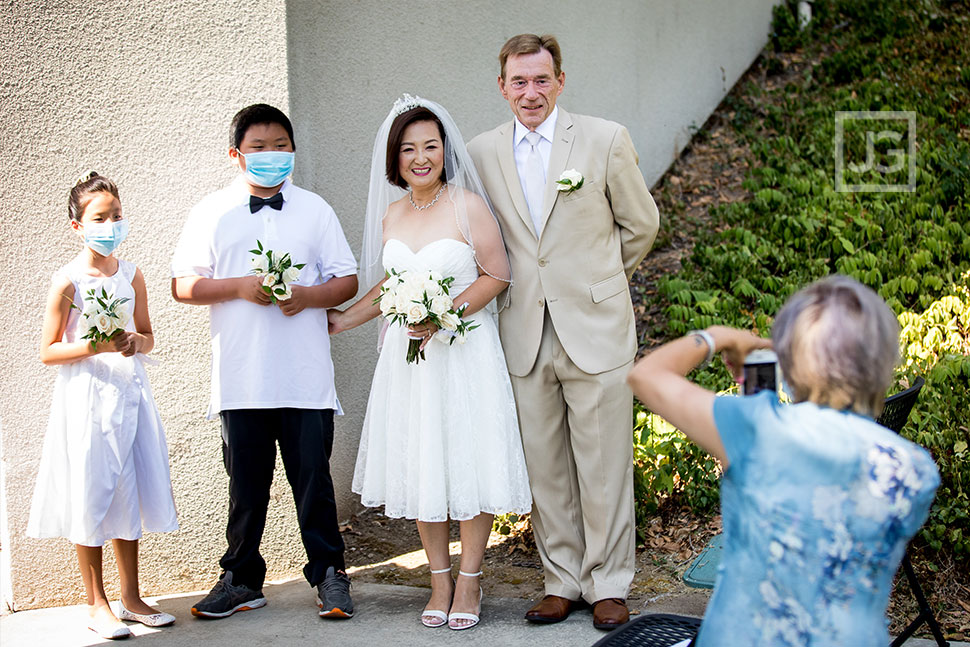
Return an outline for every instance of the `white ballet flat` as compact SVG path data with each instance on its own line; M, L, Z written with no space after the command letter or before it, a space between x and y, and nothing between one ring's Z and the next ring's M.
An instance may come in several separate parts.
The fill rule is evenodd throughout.
M448 614L443 610L425 609L421 615L421 621L424 626L431 628L437 628L445 625L448 621ZM430 573L434 574L451 573L451 567L444 569L431 569Z
M449 613L448 618L448 625L451 630L459 631L471 628L480 623L480 610L479 614L475 614L463 612L457 612ZM481 571L474 573L469 573L459 570L459 576L474 577L478 577L482 575ZM480 586L479 606L480 608L483 595L482 589ZM466 620L471 622L458 624L457 620Z
M118 616L121 620L138 622L146 626L153 627L161 627L170 625L174 623L176 619L173 615L163 612L159 612L151 614L140 614L130 611L119 601L118 604Z
M88 629L96 633L103 639L109 640L124 639L129 638L132 634L128 627L120 623L116 623L108 621L103 621L97 622L92 619L89 620Z

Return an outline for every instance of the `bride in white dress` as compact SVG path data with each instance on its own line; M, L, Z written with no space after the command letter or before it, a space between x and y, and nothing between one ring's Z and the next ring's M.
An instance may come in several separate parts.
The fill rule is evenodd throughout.
M352 328L381 315L375 301L387 271L433 271L455 279L449 291L457 307L467 303L463 318L479 325L468 333L466 344L449 344L447 334L431 325L386 327L369 398L352 487L367 507L384 505L386 516L415 518L431 570L432 595L420 618L426 626L466 629L478 624L481 597L480 568L494 513L528 513L531 500L512 391L496 325L495 301L512 280L502 237L459 132L449 114L437 103L406 95L395 103L378 134L373 155L360 283L374 287L346 311L329 310L331 334ZM450 519L459 521L462 549L458 581L452 579L448 544ZM420 338L426 359L413 365L405 361L408 342Z

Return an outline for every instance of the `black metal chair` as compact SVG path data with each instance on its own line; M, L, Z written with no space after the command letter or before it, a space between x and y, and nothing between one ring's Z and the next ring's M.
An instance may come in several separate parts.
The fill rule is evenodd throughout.
M886 398L883 410L876 422L899 434L907 421L911 411L925 382L922 377L918 377L910 387L901 392Z
M666 614L646 614L640 616L614 631L594 644L593 647L669 647L681 641L694 638L699 630L701 619L689 616Z
M900 647L923 623L927 624L936 642L939 647L948 647L949 643L944 638L938 623L928 603L912 566L907 550L902 561L902 568L918 605L919 613L916 617L896 638L889 647ZM924 379L919 376L909 388L886 399L884 409L877 422L897 433L901 432L924 384Z

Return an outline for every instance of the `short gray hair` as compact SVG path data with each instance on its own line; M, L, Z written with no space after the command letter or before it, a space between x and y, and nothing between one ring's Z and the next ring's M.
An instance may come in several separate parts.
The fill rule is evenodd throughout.
M833 275L807 286L791 297L776 317L772 334L773 347L778 356L781 369L795 401L809 401L841 410L848 409L874 418L882 411L886 391L892 380L894 369L899 360L899 323L889 307L874 291L852 278L841 275Z

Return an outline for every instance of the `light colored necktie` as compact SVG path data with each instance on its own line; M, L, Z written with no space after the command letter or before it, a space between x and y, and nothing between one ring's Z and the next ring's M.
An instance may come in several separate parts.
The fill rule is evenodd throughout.
M526 159L525 172L526 197L531 217L537 234L541 231L543 212L543 206L546 180L545 175L545 167L538 146L542 136L534 131L526 134L525 138L531 147Z

